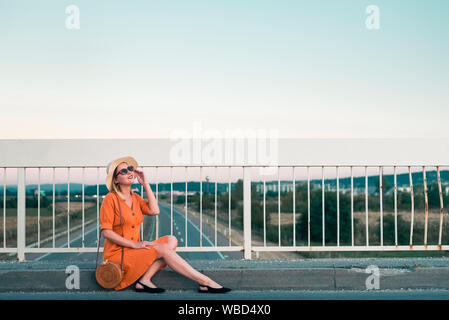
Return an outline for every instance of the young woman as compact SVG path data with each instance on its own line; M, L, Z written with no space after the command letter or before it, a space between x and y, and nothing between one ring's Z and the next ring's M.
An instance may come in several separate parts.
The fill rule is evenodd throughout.
M176 253L177 241L176 237L168 235L159 238L151 242L140 240L140 226L143 221L143 214L150 215L158 215L160 211L156 200L144 172L137 169L138 165L134 157L123 157L109 162L107 169L106 186L110 192L104 197L100 211L101 232L105 239L103 254L103 260L108 260L121 264L122 246L124 250L123 266L125 274L120 284L113 289L119 290L135 284L135 290L139 292L149 292L158 293L165 290L157 287L150 281L158 270L163 269L168 265L175 271L199 283L199 292L222 293L232 290L220 285L208 277L192 268L185 260ZM148 202L139 195L131 191L131 187L136 177L148 196ZM119 201L122 214L122 222L120 220Z

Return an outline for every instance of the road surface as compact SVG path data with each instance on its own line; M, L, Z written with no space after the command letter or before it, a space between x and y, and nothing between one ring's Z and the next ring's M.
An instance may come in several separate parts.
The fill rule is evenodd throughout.
M95 261L96 257L96 253L56 253L34 254L29 253L25 255L27 260L57 260L80 261ZM228 259L242 259L244 255L240 252L177 252L184 258L188 260L192 259L205 260ZM173 211L173 234L178 238L178 247L186 246L186 234L185 213L179 212L174 206ZM189 214L187 224L187 246L200 246L200 220ZM160 209L158 235L160 237L171 233L171 228L170 224L171 216L171 210L170 206L163 203L159 203ZM91 247L96 248L97 244L97 227L96 222L85 226L84 241L86 247ZM203 221L202 228L202 246L207 247L214 246L215 234L215 230ZM155 236L149 232L153 223L155 223L155 217L144 216L144 240L154 240ZM71 233L70 247L82 247L82 242L81 229ZM67 235L64 235L55 241L55 247L67 248ZM229 246L229 240L218 232L217 235L217 246ZM44 246L45 247L51 247L51 242ZM104 242L103 236L101 240L102 246Z

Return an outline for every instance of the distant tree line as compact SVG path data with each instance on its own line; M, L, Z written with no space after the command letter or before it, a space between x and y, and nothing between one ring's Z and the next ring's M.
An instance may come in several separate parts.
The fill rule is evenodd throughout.
M307 183L296 184L295 203L295 213L302 213L295 226L297 245L307 243L308 239L308 206ZM322 222L322 189L310 184L310 240L312 244L322 244ZM325 245L337 244L337 191L325 191L324 211ZM383 179L383 239L384 245L393 245L395 241L394 216L385 212L394 212L394 193L385 194L393 187ZM351 194L340 192L339 197L339 239L341 245L351 244L352 237L351 222ZM251 219L253 232L263 235L264 218L263 213L263 193L257 191L256 185L251 185ZM278 212L278 192L268 191L266 195L266 234L267 240L277 243L279 239L279 228L277 224L268 224L268 213ZM243 181L239 179L231 193L231 208L237 210L237 216L232 219L232 226L243 228ZM410 222L397 215L398 243L404 245L409 243L410 233ZM429 210L440 208L440 199L438 185L435 181L427 186ZM414 188L414 203L415 213L425 211L424 186L416 184ZM397 191L397 211L411 211L411 194L407 191ZM280 194L280 212L293 212L293 191ZM376 182L377 193L368 195L368 206L369 212L380 212L380 206L379 181ZM380 217L377 217L376 224L369 225L369 244L379 244L380 238ZM361 244L365 244L365 224L354 218L353 226L355 239ZM281 245L292 245L293 235L293 225L281 225ZM203 194L202 201L202 210L215 210L215 194ZM365 194L354 195L353 202L354 212L365 212ZM228 208L228 193L217 194L217 210L227 212ZM414 243L422 242L424 234L422 222L414 221ZM188 197L188 205L200 210L200 195L196 194ZM429 226L428 233L428 240L435 242L439 230L435 230L436 226ZM449 196L443 194L443 202L446 209L449 203ZM179 196L176 203L185 204L185 197Z

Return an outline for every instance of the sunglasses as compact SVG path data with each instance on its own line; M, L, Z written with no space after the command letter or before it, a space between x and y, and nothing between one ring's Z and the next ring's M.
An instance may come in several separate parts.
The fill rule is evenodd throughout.
M117 177L119 174L123 174L124 175L128 173L129 170L130 172L134 171L134 167L133 166L129 166L126 168L124 168L119 171L116 175Z

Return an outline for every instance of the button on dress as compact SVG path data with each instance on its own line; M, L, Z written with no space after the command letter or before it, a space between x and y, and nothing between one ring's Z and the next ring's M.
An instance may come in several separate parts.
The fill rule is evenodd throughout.
M104 198L100 210L100 218L101 230L109 229L129 240L140 242L140 226L143 221L143 214L149 215L149 204L139 195L131 191L132 199L132 209L126 203L126 202L113 192L109 192ZM152 246L147 246L148 249L143 248L137 249L126 247L124 249L123 268L124 266L124 277L118 286L113 289L117 290L121 290L135 283L144 274L157 258L157 250ZM121 264L121 251L122 247L105 238L103 254L103 259ZM154 241L156 243L168 243L168 235L159 238ZM120 213L117 201L120 201L123 223L123 232L120 224ZM160 269L165 269L167 265L165 264Z

